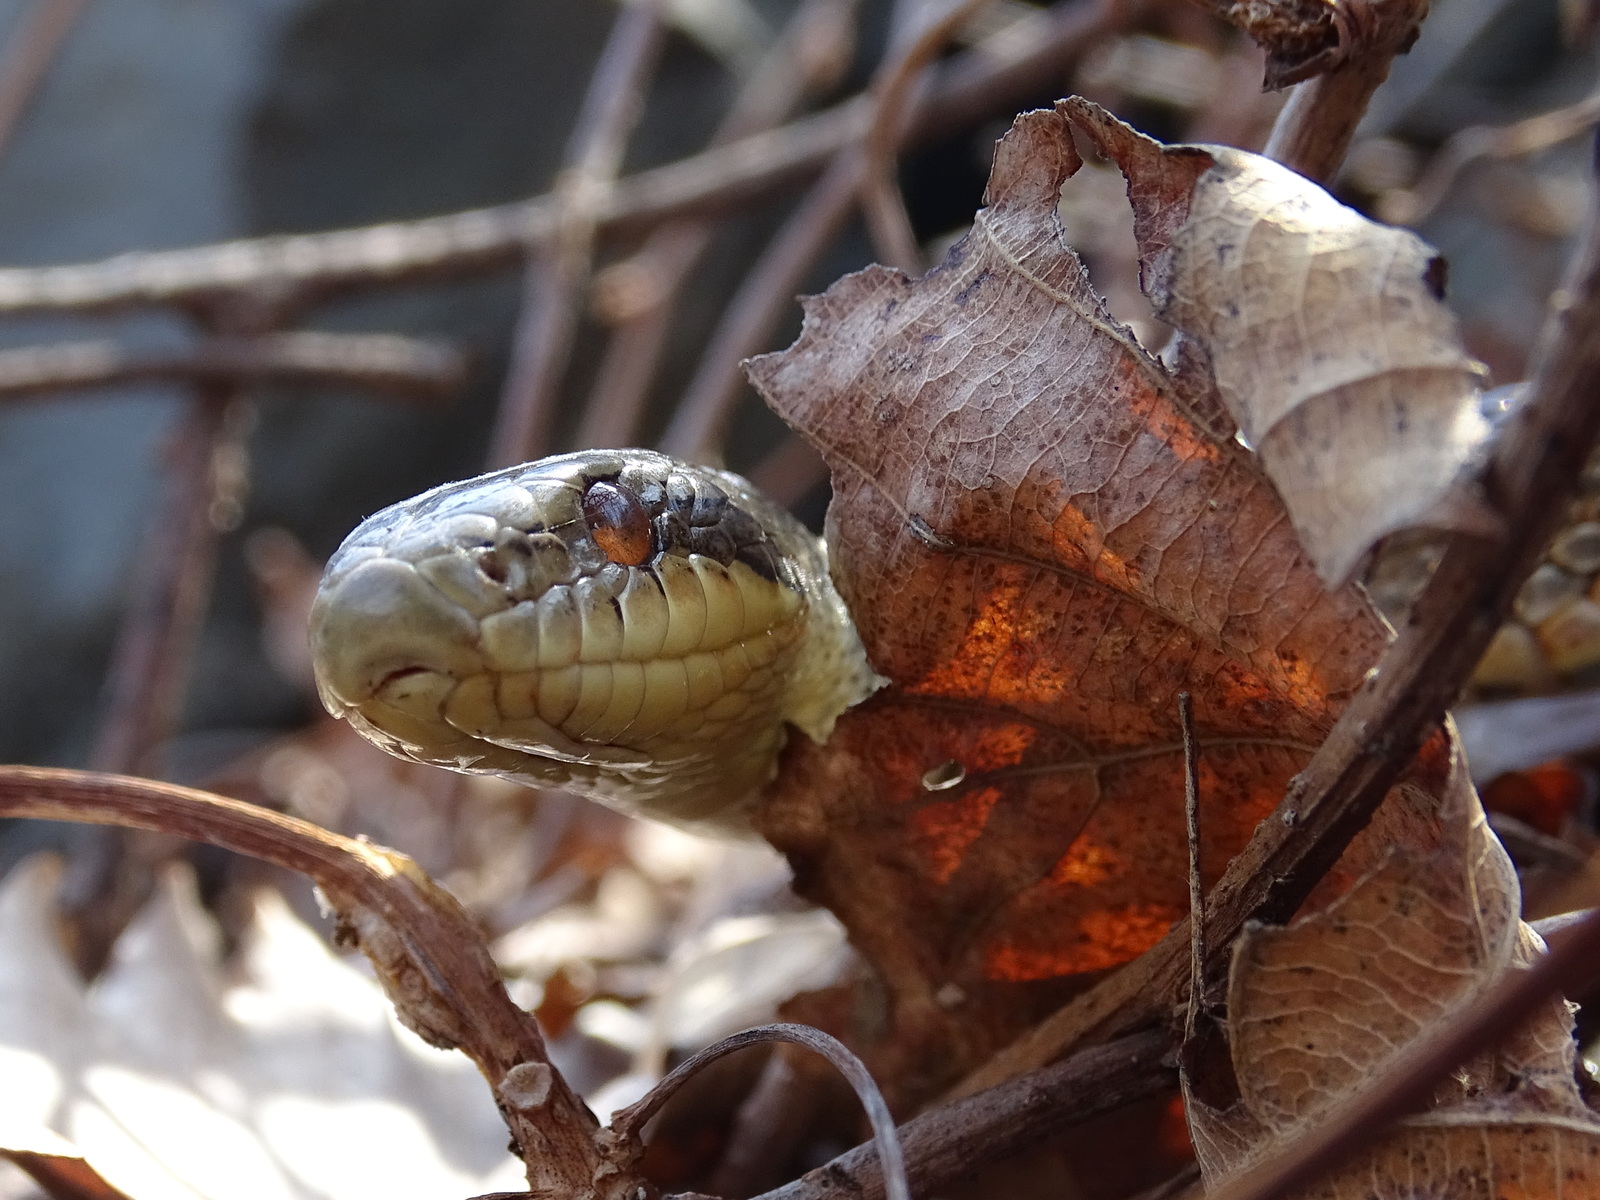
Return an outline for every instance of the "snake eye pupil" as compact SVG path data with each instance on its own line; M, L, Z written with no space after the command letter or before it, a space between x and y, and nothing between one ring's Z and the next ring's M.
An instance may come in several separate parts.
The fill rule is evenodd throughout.
M627 566L636 566L646 562L652 551L652 529L649 514L639 497L625 487L599 481L588 488L582 500L582 511L592 537L611 563Z

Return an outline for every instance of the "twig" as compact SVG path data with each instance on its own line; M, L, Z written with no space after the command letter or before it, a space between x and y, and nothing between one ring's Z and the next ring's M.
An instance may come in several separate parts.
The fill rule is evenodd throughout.
M638 253L598 274L595 280L596 306L614 327L585 408L576 443L580 447L607 447L633 444L675 313L672 302L715 237L716 225L706 220L676 221L656 229ZM773 47L748 77L711 144L716 145L771 127L788 116L806 95L829 85L847 64L857 0L805 0Z
M597 1121L551 1065L537 1023L506 996L495 965L466 911L404 856L363 841L352 840L291 817L193 789L142 779L63 769L0 766L0 816L101 823L159 832L217 845L310 876L339 914L344 935L357 939L403 1021L431 1044L466 1052L493 1087L527 1164L530 1187L538 1195L588 1195L602 1160L594 1139ZM625 1172L599 1195L618 1196L632 1194Z
M1573 104L1500 127L1473 126L1456 132L1434 156L1424 174L1411 190L1403 211L1385 213L1387 218L1414 225L1429 217L1451 192L1460 173L1473 162L1484 159L1506 159L1529 155L1576 137L1600 121L1600 92L1596 92Z
M1337 1169L1387 1131L1394 1121L1425 1106L1438 1084L1466 1059L1504 1040L1535 1010L1555 996L1580 994L1600 976L1600 912L1592 912L1554 937L1550 951L1527 969L1508 973L1465 1008L1440 1021L1393 1060L1378 1080L1365 1083L1356 1095L1323 1117L1289 1149L1227 1181L1208 1194L1208 1200L1269 1200L1294 1193Z
M570 145L568 160L555 189L555 235L538 247L528 267L523 301L490 449L490 466L504 466L542 456L548 449L559 389L582 307L580 300L589 279L598 224L595 218L601 197L613 186L629 136L638 118L663 35L664 0L636 0L622 7L592 77Z
M1205 982L1206 975L1204 890L1201 875L1199 804L1199 775L1198 742L1194 725L1191 693L1185 691L1178 693L1178 708L1182 735L1185 772L1185 811L1189 861L1190 991L1185 1028L1185 1041L1192 1041L1196 1034L1198 1017L1206 1008Z
M193 305L242 291L253 291L302 305L347 288L396 286L433 278L469 275L504 269L522 261L529 248L556 234L556 202L548 196L509 205L343 231L249 239L179 250L127 255L88 265L0 269L0 315L39 311L85 311L147 305ZM672 218L718 211L759 198L814 174L843 147L859 140L870 117L867 98L858 96L820 114L623 179L599 203L594 222L600 235L644 231ZM962 55L941 71L926 95L916 103L910 143L934 133L947 137L1032 94L1060 75L1064 57L1106 19L1085 0L1066 0L1051 11Z
M1282 921L1295 911L1441 723L1566 513L1587 457L1600 435L1600 306L1600 214L1593 210L1566 285L1552 299L1554 312L1544 334L1533 381L1495 446L1487 478L1488 493L1504 517L1506 533L1498 542L1453 538L1404 626L1272 815L1265 818L1209 896L1206 941L1215 968L1247 919ZM1183 996L1187 974L1187 922L1181 922L1155 947L1036 1027L962 1082L958 1095L1046 1062L1076 1045L1122 1033L1158 1018Z
M1165 1033L1150 1031L1083 1052L1063 1062L1007 1082L988 1091L922 1113L900 1128L912 1189L921 1196L936 1193L1060 1131L1173 1086L1176 1072L1164 1061L1170 1045ZM763 1194L758 1200L882 1200L885 1194L872 1149L862 1145L793 1182Z
M903 143L914 92L924 70L959 31L962 26L989 4L991 0L953 0L945 11L915 30L908 43L894 55L872 84L873 117L862 143L863 158L860 197L864 217L881 261L915 276L922 273L921 251L914 234L896 178L899 146Z
M1298 84L1279 115L1263 154L1315 181L1325 183L1332 180L1347 151L1371 97L1387 77L1394 57L1410 47L1428 10L1427 0L1341 0L1332 7L1367 13L1369 18L1354 29L1354 44L1349 44L1339 65L1314 79Z
M7 151L21 122L87 5L88 0L35 0L6 41L0 56L0 156Z
M873 1131L874 1161L886 1200L910 1200L905 1164L894 1121L873 1078L859 1059L836 1038L809 1026L794 1024L773 1024L739 1032L692 1056L661 1080L643 1099L616 1114L610 1128L619 1146L626 1147L617 1161L632 1162L642 1153L642 1129L681 1086L715 1060L750 1046L774 1041L798 1044L822 1056L847 1079L860 1101Z
M142 381L234 383L330 384L423 398L442 398L459 390L466 378L466 359L444 343L396 335L361 335L301 331L267 335L254 339L216 337L179 350L135 350L111 341L94 341L0 350L0 400L17 400Z
M217 531L213 515L223 480L215 465L241 435L238 421L229 418L237 399L229 388L205 388L192 404L177 434L166 464L164 494L151 521L131 604L124 619L110 673L108 712L90 761L96 770L156 774L151 754L168 736L175 721L191 652L207 602Z
M763 348L772 331L792 303L806 272L839 232L854 207L862 175L861 155L848 151L838 156L823 177L813 186L760 257L729 302L679 406L659 441L668 455L704 461L715 457L740 394L742 361Z
M742 360L764 348L773 328L789 308L805 274L847 219L865 178L866 156L860 147L848 147L838 154L821 180L817 182L752 269L728 307L703 356L683 400L661 440L663 451L680 457L704 459L714 455L740 393ZM1058 23L1054 45L1057 62L1074 57L1117 22L1114 4L1082 3L1069 6L1077 21ZM888 78L925 43L921 37L883 70ZM933 43L938 45L940 29L930 30Z

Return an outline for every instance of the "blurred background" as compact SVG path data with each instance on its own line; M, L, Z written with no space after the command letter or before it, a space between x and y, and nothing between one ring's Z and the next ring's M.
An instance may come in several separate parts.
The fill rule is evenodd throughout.
M837 927L788 896L776 857L637 828L578 801L393 763L324 718L308 681L303 616L320 564L361 517L429 486L480 472L515 441L503 394L543 397L519 443L543 453L609 443L667 446L751 474L818 528L828 492L819 462L750 393L731 364L794 338L800 314L792 300L882 256L853 208L812 187L829 154L719 190L704 185L728 164L709 159L681 174L707 193L670 223L639 217L578 226L576 258L503 246L509 206L570 187L572 166L607 166L591 132L621 85L638 84L637 125L618 118L621 178L688 158L717 141L821 114L762 143L776 161L863 91L932 10L920 0L672 0L658 34L622 28L644 8L575 0L0 0L0 265L106 264L67 280L0 272L0 761L131 770L240 795L399 847L446 881L485 923L526 1003L537 1008L586 1092L641 1074L850 970ZM1441 0L1372 106L1334 190L1373 217L1414 227L1450 260L1450 299L1495 385L1518 382L1588 201L1588 131L1600 116L1592 9L1582 0ZM995 141L1018 111L1082 93L1157 137L1260 148L1282 99L1261 90L1262 54L1239 34L1182 0L995 0L954 33L914 93L899 177L921 259L933 263L971 223ZM66 942L82 972L93 974L169 859L188 860L228 937L240 929L249 890L271 877L315 920L308 890L219 853L100 829L0 823L0 874L42 848L63 853ZM426 269L353 268L331 284L256 280L246 254L234 283L160 290L196 263L144 255L233 239L358 227L482 209L502 232L496 251L447 246ZM1154 350L1166 340L1141 300L1121 176L1092 160L1063 193L1061 221L1110 304ZM1554 819L1528 808L1558 838L1590 801L1580 776ZM673 1008L696 970L710 973L722 1006ZM1600 656L1520 669L1558 688ZM631 193L635 213L668 193L666 175ZM200 264L222 279L226 254Z

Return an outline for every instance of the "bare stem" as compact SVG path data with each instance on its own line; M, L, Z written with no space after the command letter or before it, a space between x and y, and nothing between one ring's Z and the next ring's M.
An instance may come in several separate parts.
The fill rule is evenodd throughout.
M183 350L137 350L109 341L80 342L0 350L0 401L55 397L75 391L149 381L193 382L236 385L267 383L328 384L414 398L440 399L457 392L465 381L466 361L461 354L443 343L397 335L342 334L301 331L250 339L211 337Z
M589 86L564 169L556 187L555 236L539 247L528 268L523 305L490 449L490 466L509 465L548 453L558 395L592 267L600 197L612 188L629 134L637 122L662 39L664 0L635 0L621 8Z
M35 0L6 41L0 57L0 155L4 154L71 33L87 6L87 0Z
M1321 75L1298 84L1279 115L1263 154L1324 185L1332 180L1344 158L1373 93L1387 79L1394 57L1410 47L1428 10L1427 0L1340 0L1330 8L1365 15L1342 40L1339 64Z
M607 447L633 444L676 312L673 303L714 238L715 226L707 220L683 220L658 227L637 254L605 270L596 280L597 297L611 312L613 332L587 403L576 442L579 447ZM830 84L847 63L857 0L805 0L765 59L751 72L713 141L714 146L770 127L789 116L808 93Z
M39 268L0 269L0 315L37 311L84 311L156 305L193 305L248 291L268 296L290 308L348 289L401 286L432 278L468 276L507 269L523 261L529 248L557 236L557 202L552 196L544 196L519 203L349 230L247 239L179 250L124 255L97 263ZM868 99L860 95L818 114L621 180L598 202L594 220L599 235L645 231L667 220L725 210L772 194L818 173L839 150L859 140L870 118ZM916 101L910 140L964 130L1060 78L1076 47L1109 25L1114 3L1065 0L1056 7L942 65L932 86Z
M1164 1061L1170 1045L1165 1033L1150 1031L1083 1052L1057 1064L1003 1083L993 1089L926 1111L899 1128L912 1188L917 1195L933 1195L1061 1131L1174 1085L1176 1072ZM756 1200L883 1200L885 1192L872 1147L862 1145L793 1182L763 1194Z

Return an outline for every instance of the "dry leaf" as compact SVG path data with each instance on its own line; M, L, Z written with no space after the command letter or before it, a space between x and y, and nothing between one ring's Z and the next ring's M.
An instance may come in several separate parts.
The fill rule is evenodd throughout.
M1236 946L1229 988L1227 1029L1240 1100L1224 1112L1186 1094L1190 1125L1207 1187L1285 1147L1380 1073L1419 1034L1458 1011L1486 982L1523 965L1540 948L1535 935L1517 919L1518 889L1512 865L1487 829L1466 785L1454 799L1459 835L1425 858L1400 849L1329 907L1286 928L1250 930ZM1366 1154L1304 1194L1330 1198L1442 1196L1544 1197L1600 1195L1600 1123L1583 1102L1575 1085L1571 1011L1559 998L1550 1001L1511 1042L1464 1065L1435 1092L1432 1110L1407 1120Z
M1076 97L1061 107L1127 176L1141 253L1142 285L1160 317L1196 340L1206 353L1219 395L1280 491L1303 544L1330 586L1348 582L1374 543L1397 530L1422 526L1474 533L1493 533L1494 517L1461 474L1490 432L1479 406L1480 366L1463 351L1454 316L1443 302L1443 261L1415 234L1368 220L1298 174L1264 157L1224 146L1163 146Z
M274 897L261 902L237 980L223 981L214 958L216 937L184 878L172 877L117 945L113 966L86 991L60 952L52 926L56 868L42 858L15 869L0 890L0 1129L0 1147L52 1154L45 1167L72 1167L74 1160L135 1200L288 1200L372 1195L439 1198L523 1187L522 1165L505 1150L506 1130L481 1079L465 1057L430 1049L398 1025L373 979L339 960Z
M847 277L807 304L805 331L790 350L753 361L750 375L775 408L819 447L832 469L835 496L827 517L833 569L875 665L894 685L845 716L824 749L794 738L760 821L767 836L790 856L802 891L830 906L883 976L893 1007L883 1074L916 1098L975 1062L1079 984L1075 976L1118 965L1154 944L1188 908L1177 692L1192 692L1201 743L1205 879L1214 880L1309 756L1386 642L1384 630L1355 589L1327 593L1299 545L1274 489L1244 449L1194 418L1167 374L1106 312L1056 223L1057 193L1080 164L1062 112L1025 114L998 147L987 209L941 267L917 282L878 267ZM1392 794L1375 839L1429 849L1438 839L1434 799L1451 765L1447 751L1424 757L1431 782Z

